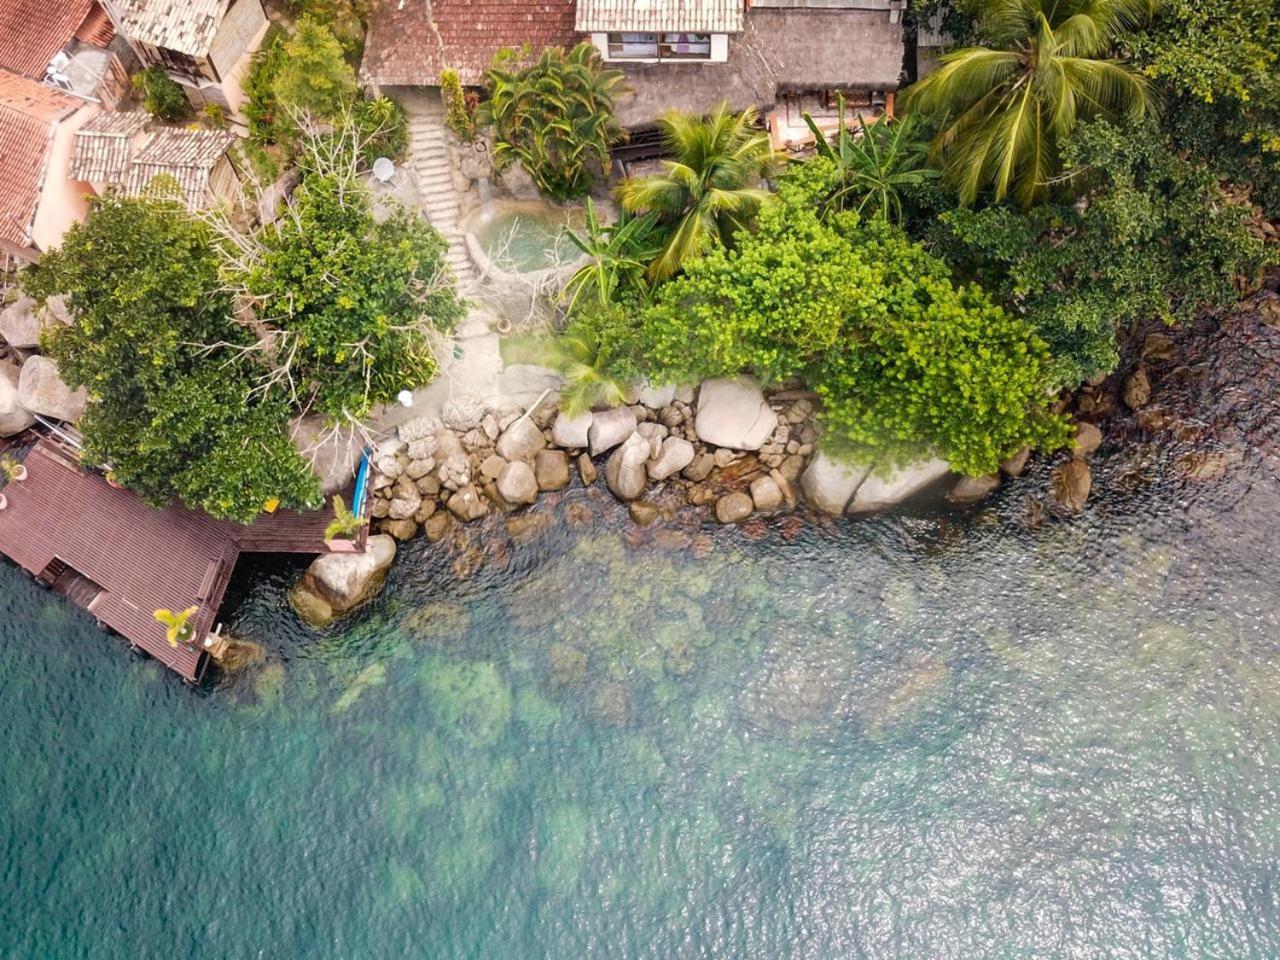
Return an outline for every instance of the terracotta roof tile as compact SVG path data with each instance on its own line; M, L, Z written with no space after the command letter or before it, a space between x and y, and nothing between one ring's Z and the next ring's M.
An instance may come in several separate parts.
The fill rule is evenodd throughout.
M95 0L0 0L0 68L33 79L42 79L52 57L67 46L96 3Z
M84 20L76 30L74 36L80 41L104 48L115 38L115 28L104 8L94 1Z
M28 242L28 232L34 212L46 165L53 124L71 114L84 104L49 86L0 70L0 238L25 247Z
M362 71L368 79L383 85L437 84L441 69L456 69L465 85L479 85L495 53L506 47L518 48L527 43L535 53L548 46L571 46L580 39L574 27L575 0L380 0L370 20Z
M716 32L741 32L744 22L744 0L577 0L576 29L585 32L614 32L618 31L711 33Z
M149 121L149 116L143 111L107 112L100 114L76 131L69 171L70 178L78 181L118 183L124 181L136 140Z
M196 56L203 56L208 52L230 0L117 0L121 13L121 31L132 40Z

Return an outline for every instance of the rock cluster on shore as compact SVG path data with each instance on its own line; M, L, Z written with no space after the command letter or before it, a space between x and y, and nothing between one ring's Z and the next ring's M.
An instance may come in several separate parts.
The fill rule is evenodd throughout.
M372 452L371 514L381 530L403 541L423 530L432 542L442 538L452 523L475 521L494 511L512 511L535 502L539 494L568 487L575 472L584 486L602 480L616 499L632 505L631 515L641 526L654 518L645 498L659 488L680 490L688 503L708 507L721 523L738 523L757 515L795 508L802 495L814 509L833 514L861 514L890 507L947 476L949 467L939 459L906 465L888 473L844 466L817 452L816 400L808 393L781 393L768 398L753 379L708 380L698 388L649 387L638 391L635 404L570 416L548 401L528 412L514 406L491 407L469 398L449 402L438 419L409 420Z

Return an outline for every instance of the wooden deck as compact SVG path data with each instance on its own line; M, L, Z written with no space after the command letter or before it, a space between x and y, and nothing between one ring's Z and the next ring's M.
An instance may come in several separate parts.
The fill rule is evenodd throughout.
M42 437L25 453L26 479L3 486L8 508L0 511L0 552L92 613L100 621L192 683L201 680L209 660L201 642L212 628L240 552L324 553L323 532L331 516L327 510L305 514L282 510L245 526L215 520L202 513L174 505L156 511L130 492L112 487L99 474L81 468L73 450ZM159 608L179 610L198 605L191 642L171 647L152 613Z

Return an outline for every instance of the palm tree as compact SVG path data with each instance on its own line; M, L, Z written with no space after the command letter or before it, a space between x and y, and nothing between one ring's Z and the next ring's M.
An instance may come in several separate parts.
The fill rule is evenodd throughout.
M166 627L166 639L171 646L177 647L180 642L185 642L190 639L193 625L189 622L198 610L198 606L192 606L178 613L163 608L154 611L153 615L155 620Z
M337 539L352 540L369 519L363 517L356 516L353 511L347 508L341 496L335 494L332 499L334 518L327 526L324 533L324 540L328 542Z
M946 179L957 189L962 203L972 205L982 187L990 184L998 201L1011 192L1024 208L1044 199L1059 168L1059 147L1078 121L1098 116L1140 118L1155 109L1147 81L1137 70L1109 56L1120 38L1141 26L1153 12L1155 0L980 0L980 30L990 45L966 47L943 55L938 69L906 92L905 106L945 120L933 147L943 158Z
M845 124L845 103L843 95L838 95L839 130L833 143L829 142L808 113L803 114L804 120L816 137L816 154L835 163L837 182L823 206L823 214L852 207L865 218L900 223L902 219L901 189L919 184L940 174L937 170L924 166L927 155L927 146L915 138L917 123L911 116L898 120L886 117L869 127L859 114L859 132L856 137Z
M591 323L580 320L569 325L564 332L552 341L546 352L545 364L561 372L565 379L560 396L560 408L570 416L577 416L599 406L616 406L626 402L626 386L608 373L608 359L597 331Z
M590 260L578 269L566 284L562 294L568 313L574 314L579 306L589 301L603 307L607 305L620 287L630 287L644 295L645 291L644 271L647 264L661 249L654 239L656 219L652 214L636 217L624 213L614 225L604 226L600 223L593 201L587 198L584 233L568 229L564 235Z
M757 129L758 113L753 108L734 115L724 101L705 119L672 111L658 121L666 145L675 159L664 162L666 172L648 177L629 177L617 187L617 196L623 208L634 213L652 212L672 230L664 246L648 268L649 279L661 282L675 274L684 261L718 243L729 243L732 233L749 225L759 208L773 198L770 192L755 185L769 170L775 159L767 133Z

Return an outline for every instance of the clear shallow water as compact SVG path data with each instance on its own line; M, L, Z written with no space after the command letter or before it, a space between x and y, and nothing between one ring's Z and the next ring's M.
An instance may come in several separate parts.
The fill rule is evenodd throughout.
M496 214L480 222L475 232L484 251L504 269L525 272L544 270L573 260L581 253L564 235L566 227L577 226L582 216L580 208L564 209L541 203L508 202L499 206Z
M282 609L294 570L267 564L241 569L230 629L269 647L269 664L195 694L8 567L0 568L0 852L0 956L7 958L729 957L812 958L1273 958L1280 955L1277 860L1280 841L1280 634L1277 482L1250 462L1223 480L1190 484L1174 479L1169 452L1141 450L1100 463L1097 484L1110 492L1075 521L1024 522L1044 475L1031 476L967 518L922 512L859 523L717 531L687 547L676 534L632 533L603 498L582 498L597 519L522 544L476 535L490 557L468 580L455 577L480 554L410 546L381 599L339 630L313 636Z

